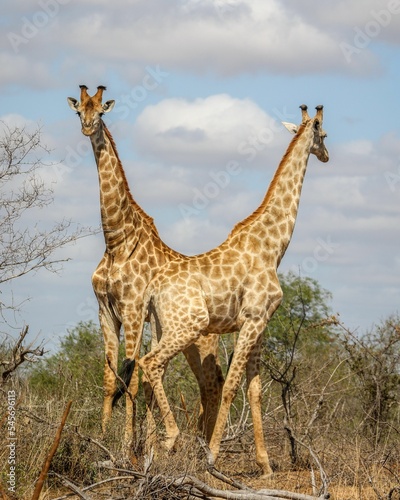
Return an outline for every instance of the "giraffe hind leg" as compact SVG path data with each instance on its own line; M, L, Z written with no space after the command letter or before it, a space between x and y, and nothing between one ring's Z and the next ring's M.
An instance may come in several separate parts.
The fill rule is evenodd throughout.
M112 401L112 407L113 409L121 397L125 394L126 390L130 383L135 367L135 360L125 359L122 364L122 366L119 374L120 380L117 381L117 386Z

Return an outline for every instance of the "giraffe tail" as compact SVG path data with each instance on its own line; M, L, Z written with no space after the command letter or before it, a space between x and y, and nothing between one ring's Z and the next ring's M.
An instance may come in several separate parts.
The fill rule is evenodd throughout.
M113 397L112 404L112 408L114 408L118 401L123 396L126 391L126 388L129 386L135 366L135 359L131 360L132 359L125 359L122 364L122 366L119 375L120 379L117 384L117 389Z

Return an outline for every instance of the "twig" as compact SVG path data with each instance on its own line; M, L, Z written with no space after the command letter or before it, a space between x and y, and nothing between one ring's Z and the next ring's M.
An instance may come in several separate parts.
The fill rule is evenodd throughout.
M126 474L130 474L132 478L136 478L141 479L146 477L147 476L143 473L132 470L120 468L112 467L105 465L103 465L100 467L108 470Z
M34 490L33 495L31 500L38 500L41 491L49 469L51 464L52 459L54 455L57 450L61 437L62 432L67 418L73 401L69 401L62 417L60 425L58 429L52 446L46 459L39 477Z
M83 493L83 491L70 481L66 478L61 475L54 472L52 474L59 478L60 480L63 484L74 492L74 494L78 495L81 499L86 500L91 500L91 497L88 496Z
M94 444L108 455L110 459L113 463L116 463L116 459L112 453L103 445L98 441L88 436L86 436L82 434L78 431L77 427L73 427L74 432L82 439L90 443Z
M239 489L240 490L252 492L255 491L243 484L231 478L230 478L221 472L217 470L213 465L208 468L208 472L215 477L229 485Z
M101 486L107 483L116 481L127 480L132 480L132 476L114 476L116 477L108 478L103 480L83 488L80 490L83 492L91 490L99 486ZM52 499L53 500L64 500L70 497L75 495L75 493L68 493L68 494Z
M234 487L240 489L250 490L250 488L239 482L228 477L216 469L214 465L214 460L212 456L209 448L205 441L202 437L198 436L198 441L206 455L207 467L208 472L215 477L229 485Z
M397 487L393 487L389 492L388 496L388 500L391 500L394 493L396 492L400 492L400 488L398 485Z

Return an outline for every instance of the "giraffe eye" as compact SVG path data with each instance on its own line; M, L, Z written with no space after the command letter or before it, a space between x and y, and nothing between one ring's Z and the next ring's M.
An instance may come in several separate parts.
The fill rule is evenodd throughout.
M76 114L80 117L81 116L81 112L77 111Z

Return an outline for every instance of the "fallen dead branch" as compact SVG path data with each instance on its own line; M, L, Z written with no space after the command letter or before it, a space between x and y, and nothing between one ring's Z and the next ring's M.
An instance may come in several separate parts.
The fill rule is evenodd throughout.
M84 494L85 492L96 489L100 486L103 486L108 483L116 482L121 481L128 480L132 481L132 476L128 475L126 476L117 476L109 478L103 480L88 486L80 489L80 492ZM55 498L52 500L64 500L71 497L72 496L76 496L76 493L72 492L64 495L60 497ZM57 477L59 477L61 481L68 481L67 479L62 476L57 475ZM111 499L109 500L112 500L112 497L108 497Z
M77 495L80 498L84 500L91 500L91 498L84 493L83 490L78 487L73 483L69 480L57 473L53 472L52 474L56 476L63 484L65 486L71 490L72 492L73 490L73 495Z
M110 500L114 498L136 500L152 499L156 500L165 498L192 500L196 499L209 500L320 500L329 498L329 494L314 496L282 490L268 489L255 490L219 471L209 462L207 470L210 474L229 487L229 491L213 487L192 474L186 473L176 475L151 472L153 459L153 453L147 456L141 471L134 470L130 468L120 468L112 454L99 442L81 434L75 426L69 426L81 439L100 447L112 459L105 462L97 462L97 467L116 475L99 481L84 487L77 485L66 477L53 473L71 492L59 497L53 500L62 500L75 496L86 500L90 500L90 492L95 495L97 491L104 496L104 488L107 488L107 496ZM57 449L70 406L71 401L65 411L53 445L50 451L35 489L38 493L31 498L37 500L39 494L49 468L52 457ZM112 484L119 483L118 494L114 493ZM205 442L200 442L208 458L207 452L208 448ZM121 489L126 488L126 496L122 496Z
M138 500L144 498L157 498L158 493L163 492L163 498L168 498L164 495L166 491L173 492L175 498L190 498L200 498L204 500L298 500L316 500L324 498L312 496L281 490L264 489L260 490L223 490L212 487L194 476L186 475L174 478L162 474L158 474L153 476L150 475L142 479L140 483L136 485L134 496L130 492L129 498ZM74 495L89 499L83 492L92 491L99 487L111 482L128 481L132 482L136 475L128 475L124 476L118 476L106 479L81 489L73 490L76 492L53 499L55 500L64 500ZM118 498L122 498L119 492ZM109 496L110 500L112 500L113 496Z
M132 470L106 466L102 467L120 475L103 480L86 487L75 490L81 498L91 498L85 496L85 492L92 491L112 482L125 482L130 483L129 496L121 497L121 492L118 493L118 499L125 498L138 500L147 499L170 498L166 495L170 494L172 498L214 500L309 500L329 499L329 495L317 497L283 490L268 489L254 490L243 485L237 490L224 490L212 487L203 481L192 475L184 474L175 477L170 475L149 473L150 465L146 466L146 474ZM209 473L231 486L234 482L237 486L240 484L215 469ZM70 493L53 500L64 500L75 494ZM113 500L112 494L108 493L108 499ZM59 478L64 480L64 484L66 484L65 478Z

